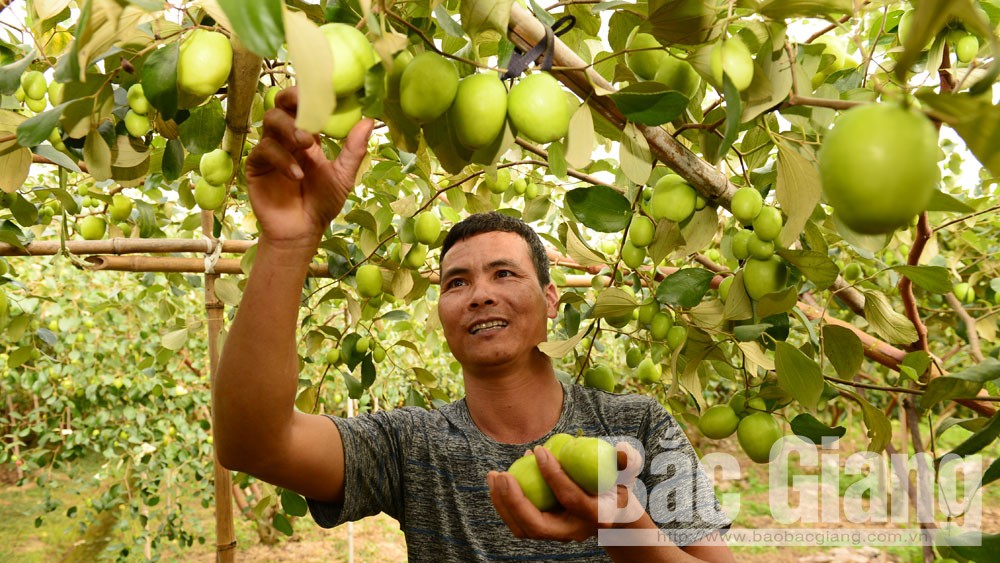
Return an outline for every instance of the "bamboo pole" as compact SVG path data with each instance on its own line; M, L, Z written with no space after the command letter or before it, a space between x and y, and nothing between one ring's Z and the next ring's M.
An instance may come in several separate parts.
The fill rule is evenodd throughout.
M212 253L217 242L206 238L200 239L153 239L131 238L115 238L107 240L65 240L65 247L70 253L79 255L102 254L171 253L191 252ZM59 254L62 250L62 241L34 241L21 248L5 243L0 243L0 256L39 256ZM256 244L256 241L228 240L222 242L222 253L243 253Z
M253 99L258 85L262 62L261 58L245 47L234 33L232 38L233 52L233 64L228 83L228 99L226 119L226 131L221 145L231 156L234 166L234 174L238 170L248 129ZM216 455L215 462L216 523L217 544L216 558L219 563L231 563L235 561L235 550L236 546L231 472L220 464ZM223 322L223 305L215 295L214 286L219 274L205 267L205 303L208 323L211 385L214 388L220 353L220 338ZM216 248L217 239L213 236L214 216L211 211L203 211L201 216L203 235L213 242L212 249ZM211 261L217 261L218 255L212 255ZM206 263L210 258L206 254Z

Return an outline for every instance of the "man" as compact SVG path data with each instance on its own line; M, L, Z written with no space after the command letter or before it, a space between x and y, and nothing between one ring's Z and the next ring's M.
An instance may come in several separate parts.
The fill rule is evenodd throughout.
M315 520L327 527L383 511L400 521L412 560L459 561L505 559L580 561L733 561L730 551L718 539L718 530L729 526L689 445L673 419L655 401L644 397L612 394L559 383L550 360L536 346L546 339L548 318L555 318L558 298L538 236L522 222L494 214L477 216L452 228L442 249L439 316L451 351L462 366L466 398L436 410L402 408L343 420L294 411L298 358L294 341L299 301L308 266L328 225L339 213L352 187L373 124L367 119L353 129L336 161L327 161L315 138L293 127L298 94L292 89L278 94L276 107L265 115L263 137L246 162L249 195L261 228L256 261L225 345L214 390L215 437L220 463L307 496ZM658 482L666 494L650 493L651 516L626 486L614 491L626 509L608 511L626 521L614 523L598 517L599 502L568 478L541 443L553 433L578 431L597 436L630 436L647 449L640 476L647 486ZM524 497L514 477L502 471L530 447L563 508L542 514ZM659 526L685 532L683 550L667 540L644 546L601 548L595 538L599 527L657 531L654 515L677 515Z

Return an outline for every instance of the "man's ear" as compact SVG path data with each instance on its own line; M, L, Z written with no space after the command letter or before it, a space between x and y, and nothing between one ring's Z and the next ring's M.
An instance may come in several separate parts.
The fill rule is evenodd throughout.
M557 318L558 309L559 294L555 284L550 282L545 289L545 295L547 306L547 317L551 319Z

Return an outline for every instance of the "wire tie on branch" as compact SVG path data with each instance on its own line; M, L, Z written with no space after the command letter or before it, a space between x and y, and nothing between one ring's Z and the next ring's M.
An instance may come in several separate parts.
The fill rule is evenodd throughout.
M555 37L560 36L571 30L576 22L575 17L570 14L555 21L551 27L545 26L545 35L543 40L529 49L527 53L522 52L519 48L515 47L515 51L509 62L507 71L501 78L505 80L516 78L522 74L540 56L544 56L539 68L548 72L552 67L555 45Z
M217 552L223 552L233 550L237 547L237 542L238 541L234 540L227 544L217 544Z
M222 251L224 241L224 237L220 237L216 239L205 239L207 244L205 263L205 274L215 274L215 268L220 258Z

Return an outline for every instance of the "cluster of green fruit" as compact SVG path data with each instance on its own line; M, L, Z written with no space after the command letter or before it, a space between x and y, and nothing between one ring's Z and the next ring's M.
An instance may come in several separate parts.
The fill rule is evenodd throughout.
M694 97L700 85L700 77L696 70L687 62L676 57L665 49L654 36L634 30L627 41L626 64L640 80L652 80L663 84L683 94L690 99ZM747 89L752 82L754 74L754 62L751 53L742 40L735 36L713 44L709 55L710 71L709 82L718 89L722 89L724 77L728 77L732 84L740 91Z
M108 221L104 216L97 214L82 217L77 224L77 231L84 240L101 240L107 232ZM124 194L119 193L113 195L106 208L109 218L116 223L123 223L130 218L133 208L133 201ZM77 193L81 198L81 208L99 208L102 204L102 199L90 195L90 185L82 184L77 188ZM59 211L58 202L53 201L42 208L53 214ZM120 227L127 237L131 231L131 225L124 224Z
M377 63L377 56L373 47L363 33L354 27L343 23L328 23L319 27L330 45L333 62L332 88L337 99L335 109L322 130L325 135L339 139L346 137L350 130L362 117L362 107L358 94L364 85L365 76L368 70Z
M48 102L55 106L62 103L64 84L53 81L52 83L47 84L43 73L36 70L30 70L21 75L19 85L14 94L17 100L24 103L28 109L36 113L44 112L47 106L46 95L48 96Z
M711 439L724 439L736 433L740 446L750 459L757 463L769 463L772 446L783 436L783 430L777 418L767 410L764 400L758 397L747 400L745 393L741 392L734 395L727 404L721 404L710 407L700 416L697 425L702 434Z
M526 200L531 200L543 195L544 191L542 187L537 183L522 177L513 178L509 168L499 168L496 172L495 178L485 173L480 184L492 193L499 194L504 194L511 188L515 194L522 196Z
M731 211L742 226L752 226L752 230L741 229L732 234L729 241L733 256L738 260L743 261L744 283L747 293L751 298L757 300L768 294L783 289L787 280L787 266L784 260L775 254L775 243L782 233L783 219L780 211L775 207L764 204L762 195L755 188L745 187L736 191L731 202ZM733 277L727 277L720 285L720 296L726 300Z
M219 209L224 202L228 192L227 186L234 172L234 165L232 157L226 150L219 148L203 154L199 161L199 171L200 177L195 184L194 193L195 202L201 209L211 211Z
M429 247L438 241L442 229L441 222L437 215L429 211L416 215L413 221L413 237L415 241L401 262L406 266L413 269L417 269L423 266ZM373 299L379 297L383 292L383 278L381 270L377 265L369 263L358 267L355 273L355 279L359 295L367 299Z
M696 211L704 208L708 203L687 181L675 174L668 174L661 177L654 185L652 190L644 190L642 208L647 215L636 215L628 227L628 239L622 247L621 258L625 265L632 269L637 269L646 259L646 248L652 243L655 233L655 225L653 221L666 220L682 223L690 218Z
M142 137L149 131L151 124L149 113L151 109L151 105L144 93L143 87L139 82L128 88L127 95L127 102L130 108L124 118L125 127L129 134L134 137Z
M618 468L616 449L611 443L596 437L574 436L564 433L559 433L548 438L543 446L549 450L569 477L592 496L609 491L616 484ZM525 497L541 511L552 511L560 506L556 497L541 473L534 454L528 454L515 461L507 470L517 481Z

